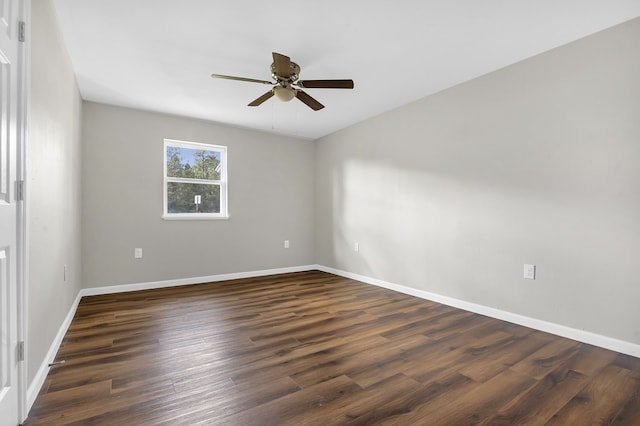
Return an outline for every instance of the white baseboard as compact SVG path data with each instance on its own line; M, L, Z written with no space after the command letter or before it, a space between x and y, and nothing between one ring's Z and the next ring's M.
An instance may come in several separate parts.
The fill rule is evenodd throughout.
M625 341L549 322L497 309L421 290L392 283L381 280L320 265L316 265L315 269L385 288L457 308L531 328L596 346L633 356L640 357L640 345Z
M140 283L118 285L90 288L85 288L80 291L80 297L89 296L152 289L171 287L222 281L263 276L306 271L318 269L318 265L306 265L301 266L236 273L223 274L208 276L195 277L182 279L168 280Z
M64 337L75 315L77 308L82 297L123 292L205 283L245 278L249 278L295 272L301 272L319 269L318 265L303 266L254 271L239 273L234 273L190 278L111 286L81 289L72 305L34 378L27 389L27 412L30 411L45 381L50 368L49 364L53 362Z

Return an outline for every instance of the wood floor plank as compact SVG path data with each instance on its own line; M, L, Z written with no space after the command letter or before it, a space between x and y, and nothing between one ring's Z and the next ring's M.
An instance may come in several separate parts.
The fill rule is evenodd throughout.
M428 338L424 336L417 336L414 339L397 342L387 342L376 345L374 350L365 350L357 345L353 345L353 350L346 353L339 353L328 361L324 360L324 355L311 363L307 364L305 369L293 372L291 376L297 383L304 387L341 375L347 375L353 372L357 372L363 368L375 367L379 368L384 361L390 358L401 356L404 352L413 348L419 346L428 341Z
M501 348L514 342L517 338L501 331L498 331L477 339L471 339L463 333L457 335L454 341L448 343L452 349L441 352L428 352L424 354L425 358L424 362L418 363L413 363L403 372L421 382L432 382L455 373L459 373L462 368L469 366L473 366L475 362L484 360L495 350Z
M582 345L580 343L566 339L557 339L553 338L550 342L539 349L515 365L511 367L514 371L518 371L531 377L538 379L545 377L551 371L561 365L567 360L572 359L579 350Z
M537 381L531 388L517 396L498 410L495 414L482 421L482 425L537 425L544 424L573 398L587 383L588 377L569 369L565 365L561 365Z
M373 407L367 412L345 424L347 425L408 424L427 424L431 422L435 424L455 424L441 422L441 417L437 415L430 415L420 410L430 407L438 407L451 401L458 401L480 385L467 377L457 374L453 374L438 381L425 383L409 394L396 398L388 403Z
M395 425L418 424L428 419L438 419L436 423L450 425L459 425L476 424L494 413L511 400L515 396L527 390L535 383L534 379L506 369L503 374L499 375L484 383L472 382L473 384L460 388L455 398L451 391L442 393L428 404L422 403L410 411L381 422L385 425Z
M640 359L584 344L323 272L309 271L295 273L97 296L83 297L55 359L66 363L52 367L24 425L264 425L483 424L640 424Z
M609 365L594 377L583 389L552 417L548 424L553 425L582 424L611 424L626 404L634 398L634 392L637 387L637 383L630 371L614 365Z
M530 335L507 342L503 345L497 346L488 353L481 355L468 365L459 370L460 373L477 381L484 382L494 377L520 361L549 342L549 336L542 333L531 333Z
M345 424L367 414L371 409L397 399L401 399L413 393L421 387L419 383L401 374L397 374L378 382L371 386L324 403L320 405L313 406L296 416L291 416L286 419L286 423L291 425L314 424Z
M255 407L240 413L224 418L230 424L264 426L275 425L300 425L298 418L310 412L322 412L318 408L323 407L340 398L344 398L346 395L360 391L360 387L347 376L342 375L301 390L300 391ZM323 418L316 415L316 422L319 423ZM205 418L211 418L207 414Z

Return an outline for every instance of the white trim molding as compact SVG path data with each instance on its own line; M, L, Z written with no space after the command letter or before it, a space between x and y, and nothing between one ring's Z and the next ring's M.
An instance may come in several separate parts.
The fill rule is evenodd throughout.
M320 265L316 269L325 272L359 281L439 303L512 323L589 344L640 358L640 345L625 341L541 320L453 298L373 278Z
M307 271L318 269L317 265L308 265L304 266L292 267L245 272L214 275L172 280L168 280L149 282L90 288L85 288L80 291L80 297L142 290L162 288L206 283L264 276Z

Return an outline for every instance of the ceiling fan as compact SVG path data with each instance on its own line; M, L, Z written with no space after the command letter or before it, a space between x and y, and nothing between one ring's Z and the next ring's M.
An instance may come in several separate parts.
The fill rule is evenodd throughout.
M273 62L271 65L271 71L274 82L270 81L248 78L231 76L216 74L212 74L211 77L225 79L259 83L265 84L273 86L271 90L261 96L247 105L250 106L258 106L267 100L274 96L281 101L287 102L291 100L295 97L304 103L315 111L325 108L322 104L302 90L304 88L353 89L354 84L353 80L342 79L338 80L299 80L300 66L294 62L292 62L288 56L273 52Z

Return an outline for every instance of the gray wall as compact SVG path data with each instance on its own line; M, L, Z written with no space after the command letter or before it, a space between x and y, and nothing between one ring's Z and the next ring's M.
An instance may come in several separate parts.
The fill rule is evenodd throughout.
M316 173L317 203L316 251L319 264L635 343L640 343L640 102L640 18L618 26L426 98L321 139L317 143ZM524 262L538 265L536 281L522 279ZM353 243L360 242L360 252L353 251Z
M70 309L81 287L81 239L80 235L81 207L80 197L81 149L80 139L81 101L73 72L59 31L54 9L51 0L32 1L31 44L31 84L29 120L27 147L28 163L27 167L28 261L28 337L27 345L28 368L28 382L32 381L59 329ZM67 277L64 281L64 268L67 264Z
M251 131L190 119L84 102L83 111L83 285L87 287L149 282L306 265L314 263L314 142ZM226 220L170 221L161 219L162 211L164 138L228 146L228 197L230 218ZM143 248L143 259L133 259L134 247ZM283 241L289 238L291 247L284 250Z

